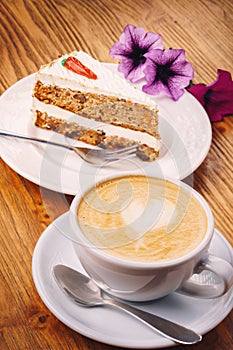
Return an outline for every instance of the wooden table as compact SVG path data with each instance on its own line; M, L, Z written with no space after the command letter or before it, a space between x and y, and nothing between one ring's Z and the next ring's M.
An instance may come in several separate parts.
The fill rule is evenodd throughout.
M233 44L232 38L233 6L232 0L221 0L217 1L205 0L190 1L186 0L83 0L71 1L55 0L0 0L0 94L23 77L37 71L40 66L62 54L76 49L85 51L101 61L114 62L109 55L109 49L118 39L125 25L130 23L158 33L163 34L164 47L185 48L187 59L192 63L195 70L195 82L211 83L216 77L218 68L232 72ZM31 260L35 246L41 234L53 220L68 210L72 196L65 196L59 193L44 189L20 176L1 160L0 195L0 343L0 350L75 349L114 349L114 347L93 341L73 331L60 322L48 309L41 300L33 282L31 270ZM233 164L232 160L233 144L233 117L228 116L223 121L213 124L213 139L209 154L194 174L194 188L204 196L213 210L217 229L233 244L232 228L233 224L232 206L233 198ZM233 349L233 311L218 326L205 335L201 343L189 348L194 350L219 349ZM176 346L180 350L184 346Z

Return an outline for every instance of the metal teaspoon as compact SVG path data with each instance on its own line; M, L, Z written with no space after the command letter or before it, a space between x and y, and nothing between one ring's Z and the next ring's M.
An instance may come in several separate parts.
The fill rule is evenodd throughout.
M101 290L92 279L67 266L61 265L56 265L53 269L55 279L60 288L65 292L78 304L85 307L106 306L112 306L123 310L152 328L165 337L175 342L183 344L194 344L201 341L202 336L187 328L155 315L138 309L118 300L109 299L105 299L102 297Z

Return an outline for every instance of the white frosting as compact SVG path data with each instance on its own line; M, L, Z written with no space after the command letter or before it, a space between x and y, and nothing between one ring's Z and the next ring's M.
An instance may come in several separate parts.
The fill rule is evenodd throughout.
M135 102L141 103L153 108L157 108L156 103L150 99L150 97L140 90L133 86L126 80L120 77L115 73L104 67L102 63L96 60L84 52L80 51L76 52L77 51L67 54L47 65L41 67L36 77L36 80L40 80L43 84L57 85L63 88L69 88L75 90L81 89L81 91L91 92L117 96L121 98L128 98ZM84 76L75 73L62 66L62 60L67 57L72 56L76 58L87 67L93 71L97 76L97 80L90 79Z

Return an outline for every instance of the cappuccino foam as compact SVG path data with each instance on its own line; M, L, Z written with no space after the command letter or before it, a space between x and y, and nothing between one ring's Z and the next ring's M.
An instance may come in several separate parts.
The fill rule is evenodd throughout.
M144 262L155 262L175 259L184 256L196 248L204 238L207 228L207 219L205 211L197 199L188 191L169 181L141 175L130 175L104 181L88 191L80 201L77 211L77 218L79 226L83 234L92 245L124 260Z

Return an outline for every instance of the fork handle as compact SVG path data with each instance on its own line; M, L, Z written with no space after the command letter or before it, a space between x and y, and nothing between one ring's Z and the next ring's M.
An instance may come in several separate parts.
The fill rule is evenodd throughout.
M20 139L24 139L25 140L37 142L47 144L64 148L71 150L73 150L73 147L71 146L58 143L42 139L31 137L29 137L17 134L12 134L4 132L0 132L0 136L16 138Z

